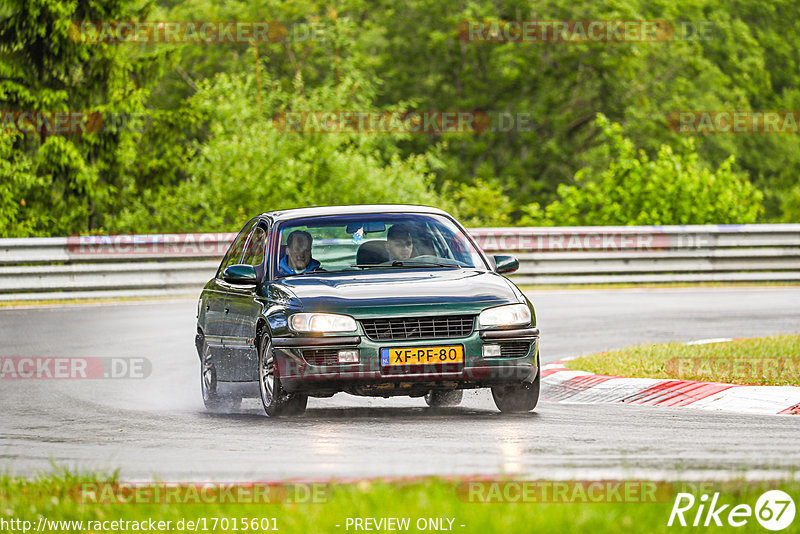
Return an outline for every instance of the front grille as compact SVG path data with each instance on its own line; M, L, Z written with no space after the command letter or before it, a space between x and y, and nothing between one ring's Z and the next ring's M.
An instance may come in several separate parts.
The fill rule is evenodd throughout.
M301 352L303 352L303 356L307 363L315 366L338 365L338 353L339 349L306 349Z
M452 316L413 317L382 319L369 319L360 321L369 340L377 341L406 340L413 339L438 339L467 337L472 333L474 325L474 316L460 315Z
M515 342L506 342L500 344L502 357L513 358L517 358L524 357L530 349L530 342L522 342L519 341Z

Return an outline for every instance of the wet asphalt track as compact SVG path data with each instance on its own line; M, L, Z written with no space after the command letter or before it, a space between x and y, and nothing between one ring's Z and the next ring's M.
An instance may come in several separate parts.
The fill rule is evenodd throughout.
M423 399L367 399L340 394L330 399L310 399L308 413L297 419L267 419L256 400L246 402L238 415L216 415L205 412L199 393L199 365L193 344L195 300L0 310L0 356L42 356L147 357L154 369L147 380L0 380L0 469L23 475L50 468L51 463L78 469L110 472L119 467L123 479L142 479L157 476L164 480L236 480L508 473L536 477L598 478L639 477L723 478L744 475L755 478L782 476L800 465L800 417L768 417L637 406L564 404L542 401L534 414L500 415L486 390L468 392L461 407L435 412L426 408ZM741 337L800 332L800 288L709 288L703 289L540 291L528 292L537 309L542 336L542 361L638 343L718 337Z

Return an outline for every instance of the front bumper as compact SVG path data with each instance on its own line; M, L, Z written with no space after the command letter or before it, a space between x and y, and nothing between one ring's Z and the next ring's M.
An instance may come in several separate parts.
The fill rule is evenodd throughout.
M533 381L539 371L537 362L539 331L535 328L475 331L468 337L454 339L375 341L363 336L309 337L273 338L272 343L281 382L286 391L326 395L341 391L364 395L388 396L401 394L414 396L423 394L432 388L464 389ZM414 348L463 345L464 362L460 364L389 366L381 364L380 349L385 348ZM358 349L359 363L336 363L336 352L346 349ZM503 356L483 357L483 346L487 344L496 344L503 348Z

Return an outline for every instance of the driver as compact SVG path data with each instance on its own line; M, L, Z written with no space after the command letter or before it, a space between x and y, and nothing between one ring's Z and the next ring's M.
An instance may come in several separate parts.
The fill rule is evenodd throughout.
M393 226L388 230L386 247L389 254L390 260L401 260L411 258L413 251L413 241L409 230L406 225L400 223Z
M287 242L286 255L279 261L279 275L288 275L304 273L320 268L321 263L311 257L311 250L313 239L310 233L302 230L295 230L288 235Z

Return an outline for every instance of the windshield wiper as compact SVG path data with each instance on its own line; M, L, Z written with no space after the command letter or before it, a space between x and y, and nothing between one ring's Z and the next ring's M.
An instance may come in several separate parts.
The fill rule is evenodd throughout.
M393 265L378 263L373 263L369 264L351 264L351 267L360 268L364 269L365 268L376 267L385 268L389 268L393 267Z
M364 268L376 267L383 268L392 268L415 267L424 266L437 267L460 268L462 267L456 264L435 262L415 261L406 261L396 260L390 264L386 263L374 264L352 264L351 267Z
M457 268L461 268L461 266L456 264L448 263L437 262L419 261L401 261L399 260L392 263L393 266L413 266L431 266L442 267Z

